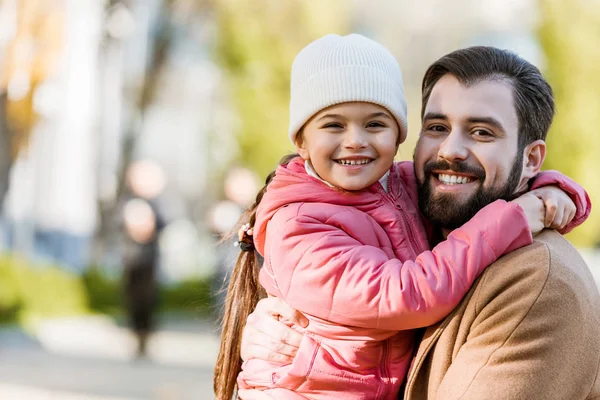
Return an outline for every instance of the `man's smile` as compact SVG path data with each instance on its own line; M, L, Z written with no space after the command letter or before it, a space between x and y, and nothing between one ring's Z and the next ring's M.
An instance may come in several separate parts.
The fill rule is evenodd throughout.
M479 182L479 178L475 176L462 173L457 173L453 171L443 170L445 171L432 171L430 175L431 179L432 188L434 191L449 192L464 192L465 190L469 193L475 191L475 185Z
M465 174L458 174L454 172L442 171L444 172L433 171L432 174L439 182L445 185L458 185L470 183L478 179L474 176L470 176Z

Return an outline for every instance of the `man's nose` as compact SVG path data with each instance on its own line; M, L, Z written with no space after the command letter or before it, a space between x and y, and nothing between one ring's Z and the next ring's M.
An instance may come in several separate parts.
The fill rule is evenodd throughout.
M368 143L366 135L367 134L364 130L359 127L354 127L352 126L348 128L345 136L344 145L345 148L353 149L366 148Z
M465 160L468 156L468 149L466 144L462 133L458 131L452 131L445 139L441 144L438 153L438 157L444 159L449 162L460 161Z

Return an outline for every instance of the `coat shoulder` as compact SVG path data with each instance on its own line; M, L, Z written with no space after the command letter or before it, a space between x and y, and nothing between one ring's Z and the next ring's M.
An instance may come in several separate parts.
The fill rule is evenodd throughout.
M575 248L561 235L554 231L545 231L536 237L531 245L523 247L504 256L488 267L482 277L482 281L478 288L478 298L496 298L500 293L508 288L522 288L515 293L534 301L543 293L557 297L567 296L586 297L595 303L598 298L598 290L588 266Z

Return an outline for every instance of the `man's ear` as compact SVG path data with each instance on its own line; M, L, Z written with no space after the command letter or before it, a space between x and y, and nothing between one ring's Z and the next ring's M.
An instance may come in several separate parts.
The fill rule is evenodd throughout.
M546 145L545 141L541 140L536 140L525 147L524 151L523 164L523 169L522 178L526 181L536 176L540 170L545 159L546 155Z

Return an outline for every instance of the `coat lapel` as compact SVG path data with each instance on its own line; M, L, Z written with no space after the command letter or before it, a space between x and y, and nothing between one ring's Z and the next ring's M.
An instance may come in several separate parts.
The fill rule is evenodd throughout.
M427 356L441 335L452 319L453 312L443 320L427 328L419 345L408 374L405 393L410 393L415 380L419 373ZM404 398L409 399L409 396Z

